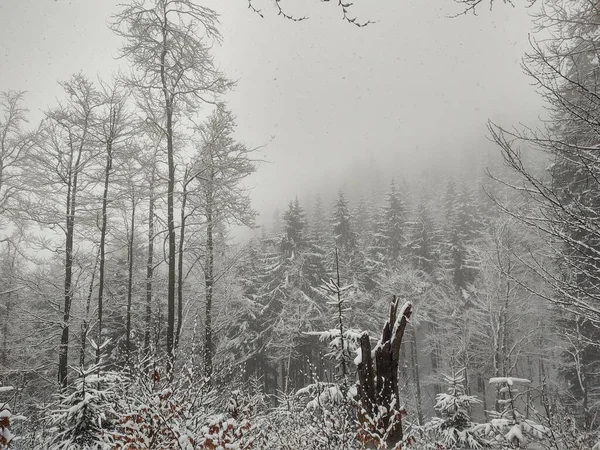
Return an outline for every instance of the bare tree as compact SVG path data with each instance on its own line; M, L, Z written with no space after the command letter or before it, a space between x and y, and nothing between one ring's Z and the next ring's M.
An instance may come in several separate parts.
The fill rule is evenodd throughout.
M528 268L553 288L553 294L535 291L563 309L568 330L577 329L572 352L580 362L578 372L574 377L587 380L585 384L600 380L597 376L600 351L597 343L600 339L600 165L600 92L599 88L600 68L598 57L600 46L599 9L596 3L582 1L566 2L550 0L544 2L536 19L537 26L545 33L542 41L532 40L532 49L524 60L524 70L534 81L550 112L550 119L544 129L509 130L493 123L489 127L492 136L501 149L505 162L517 177L517 181L493 175L497 180L523 195L522 207L515 208L501 201L497 201L506 211L534 230L543 239L545 252L535 251ZM539 164L532 164L531 148L542 154L547 170L541 170ZM597 344L593 346L580 346L582 336ZM586 425L590 423L590 408L583 406ZM587 403L586 389L583 389L583 402ZM552 260L556 264L544 264Z
M65 387L67 383L69 332L71 319L71 307L74 296L74 285L73 274L75 243L75 227L79 206L79 195L90 181L81 178L85 170L93 161L98 152L97 142L91 134L96 120L95 114L101 102L101 97L91 82L81 74L73 76L69 81L61 83L67 97L67 101L46 113L42 137L31 153L31 169L35 174L31 179L35 195L31 199L33 203L27 209L31 218L42 225L59 228L64 236L64 301L62 311L63 318L61 326L62 330L59 351L58 378L60 385ZM55 203L47 198L50 191L60 194L62 198Z
M103 104L98 113L98 141L104 147L105 155L105 162L103 174L103 180L102 201L100 223L99 268L99 278L97 304L97 333L96 364L100 362L102 348L103 312L103 306L105 282L106 240L108 225L108 212L110 179L113 171L114 152L128 132L129 122L125 108L126 98L121 88L116 83L111 86L103 85L102 100Z
M214 235L216 227L220 224L237 224L253 226L256 213L251 207L248 190L243 184L243 180L257 169L251 155L253 150L234 140L233 135L235 124L234 115L220 105L202 126L197 127L199 151L195 163L197 170L196 180L199 184L198 195L205 221L205 259L203 268L205 288L205 346L204 363L205 374L208 378L212 373L214 350L212 316L214 285L217 280L215 273L215 248Z
M25 92L8 91L0 93L0 216L4 216L8 210L16 205L10 205L17 195L20 185L19 179L22 175L22 164L28 153L37 140L38 132L28 132L23 128L27 121L27 110L23 105Z
M219 40L220 36L217 27L217 14L211 9L198 5L191 0L134 0L115 16L112 29L125 40L121 55L129 60L133 69L128 81L137 96L143 98L156 112L155 126L161 130L166 139L166 155L168 168L167 191L168 263L167 324L167 351L169 372L173 367L174 351L177 250L174 211L174 198L176 182L175 151L179 146L174 140L174 131L184 108L195 108L202 102L214 102L215 96L224 92L232 85L215 67L210 50L210 41ZM201 31L206 34L207 40L200 35Z

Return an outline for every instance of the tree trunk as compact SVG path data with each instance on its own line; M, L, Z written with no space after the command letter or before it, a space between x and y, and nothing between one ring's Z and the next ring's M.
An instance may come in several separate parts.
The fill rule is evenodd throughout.
M413 377L415 385L416 393L416 403L418 423L420 427L423 423L423 414L422 410L421 389L419 371L418 357L417 350L416 332L414 324L411 327L411 356L412 361Z
M11 296L12 292L10 290L7 294L6 303L6 315L3 326L3 342L2 357L1 361L3 366L6 367L7 363L9 350L8 343L8 335L9 331L8 326L10 322L11 304Z
M383 440L387 446L392 448L403 439L402 418L404 411L398 409L400 404L397 375L403 335L412 312L412 305L409 301L402 309L400 317L396 317L399 299L394 296L390 309L388 319L383 329L379 343L374 352L375 358L374 363L371 354L370 339L367 332L363 332L360 340L361 348L361 361L357 368L359 383L358 387L360 403L359 411L365 411L360 413L359 419L366 427L377 416L382 423L376 425L376 429L369 429L359 437L366 442L379 439L378 446ZM370 419L365 418L364 414L368 415ZM387 430L382 435L381 430Z
M214 277L214 251L213 232L214 224L212 206L212 194L210 186L207 193L206 216L206 253L205 276L205 356L204 361L205 377L210 378L213 369L212 364L213 355L212 314L212 309ZM214 170L211 174L211 181L214 176Z
M153 165L152 176L150 182L150 193L148 215L148 253L146 267L146 299L145 320L144 343L144 357L148 358L150 354L150 347L152 323L152 295L153 279L154 263L153 259L154 249L154 211L155 203L154 194L155 168Z
M173 118L174 100L173 95L169 90L166 77L166 59L168 48L167 35L168 31L167 29L169 22L167 15L167 3L165 2L163 8L162 35L162 49L160 59L160 69L161 83L165 104L167 147L168 173L167 198L168 256L167 314L166 347L167 345L167 372L171 375L173 370L174 360L174 336L175 314L176 263L176 237L174 219L174 206L175 172L173 137Z
M487 402L486 393L486 383L484 378L482 374L479 374L479 383L481 391L482 399L482 403L484 415L486 421L489 421L488 414Z
M112 144L109 140L106 147L106 162L104 176L104 186L102 202L102 217L100 243L99 278L98 295L97 308L98 320L96 356L95 363L99 364L101 357L101 353L103 322L103 297L105 278L105 255L107 224L107 212L108 196L110 172L112 169Z
M73 256L74 240L75 215L77 202L76 197L78 185L78 172L80 168L83 143L78 150L76 161L73 163L74 150L71 148L71 156L68 175L66 204L65 253L64 305L63 310L63 320L61 337L59 350L58 379L60 385L64 390L67 386L68 363L69 327L71 306L73 297L72 274L74 258Z
M99 248L96 256L93 270L88 292L86 303L86 312L85 317L81 325L80 350L80 366L83 372L85 364L86 349L87 341L87 337L89 330L89 316L90 310L96 271L99 262L100 254L100 250Z
M186 168L183 185L180 221L180 230L178 256L178 271L177 294L177 323L174 347L178 347L182 327L183 309L183 261L185 237L186 208L187 198L187 182L188 172Z
M135 227L135 218L136 206L135 193L132 191L132 207L130 229L128 244L128 275L127 298L126 327L126 361L129 365L131 347L130 343L131 333L131 317L132 301L133 279L134 244L135 235L134 231Z
M439 393L441 393L440 385L438 381L439 353L437 341L433 338L431 346L431 353L430 355L431 359L431 363L432 373L434 376L433 388L434 400ZM430 336L438 336L438 331L435 323L431 323L429 327Z

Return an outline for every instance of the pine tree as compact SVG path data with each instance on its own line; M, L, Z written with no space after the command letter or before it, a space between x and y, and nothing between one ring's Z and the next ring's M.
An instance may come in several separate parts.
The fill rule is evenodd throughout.
M412 222L410 240L410 250L415 266L422 270L428 274L432 274L436 266L439 252L433 220L430 213L428 205L422 200L417 207L416 216Z
M348 202L345 197L344 193L340 190L338 193L338 198L334 206L332 221L332 225L335 245L342 259L348 261L354 257L358 250L358 240L357 235L354 229L353 221Z
M115 409L116 403L116 386L123 381L116 373L104 372L98 376L98 366L85 370L80 370L79 376L74 382L69 392L60 394L60 399L56 407L50 414L48 419L51 425L49 442L43 444L43 448L50 450L69 450L73 448L84 450L103 450L112 448L115 428L118 414Z
M481 402L475 396L466 395L464 386L465 376L459 371L450 376L444 375L443 377L448 386L447 393L437 394L435 408L442 417L436 417L423 426L427 432L432 434L436 444L441 445L446 449L478 449L484 447L485 443L474 430L474 426L469 416L469 411L472 406Z
M283 230L284 236L281 243L281 251L284 257L288 258L292 258L300 252L306 249L307 245L307 241L305 233L306 229L306 223L304 211L299 202L297 196L294 201L289 203L288 208L283 214Z
M450 181L446 192L445 201L446 243L448 250L446 254L446 268L450 273L455 287L462 296L466 298L469 287L474 281L478 271L477 264L470 249L474 242L480 237L482 229L481 217L477 210L475 202L469 192L464 187L459 193L454 182Z
M398 191L394 180L392 180L386 204L383 209L383 225L382 230L383 240L382 244L389 262L395 263L401 255L404 249L406 242L406 232L407 212L406 201Z
M364 197L360 197L355 213L356 221L356 231L358 235L359 244L362 251L366 250L368 242L369 242L371 237L370 232L372 228L372 217Z
M310 230L310 235L312 239L321 245L323 245L328 236L328 226L325 212L322 199L320 195L317 195L313 209L309 226Z

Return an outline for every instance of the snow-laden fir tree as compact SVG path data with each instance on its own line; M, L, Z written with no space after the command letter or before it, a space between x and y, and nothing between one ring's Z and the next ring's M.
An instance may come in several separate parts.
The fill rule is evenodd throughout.
M345 197L344 193L340 190L338 193L338 198L335 204L332 221L335 244L340 254L345 260L349 260L354 256L358 249L358 237L354 229L353 219L348 202Z
M451 376L446 375L442 376L448 385L447 393L437 394L435 408L439 413L441 417L435 417L423 427L427 433L431 434L437 447L449 450L456 449L479 449L484 447L485 443L474 430L474 426L469 415L470 406L481 402L475 396L467 395L464 388L465 378L463 374L464 370L460 370Z
M75 380L73 384L66 392L62 393L54 409L50 411L48 419L50 430L48 440L40 443L39 450L97 450L112 449L114 431L117 421L118 414L115 408L117 401L116 387L124 381L117 373L105 371L99 374L97 365L86 369L79 370L79 375Z
M322 289L329 299L327 303L333 310L332 317L336 327L326 331L305 333L309 335L318 336L320 341L327 342L329 351L326 355L335 361L336 376L334 380L326 381L315 379L313 383L299 390L297 396L307 396L309 399L304 412L311 414L316 433L328 436L330 448L350 448L351 443L354 439L356 425L351 409L357 393L356 386L351 383L351 356L357 351L362 333L356 330L348 328L345 323L345 314L350 309L347 305L347 293L353 285L342 286L340 275L338 254L336 249L335 257L336 265L336 280L332 279L323 283Z
M444 201L445 217L445 230L447 246L447 252L445 256L446 269L451 275L455 287L464 299L468 290L475 280L478 273L479 266L471 250L472 245L481 235L483 224L481 213L474 195L464 186L459 190L454 182L449 181Z
M386 254L390 262L396 262L403 250L406 242L406 233L407 211L406 202L401 193L397 189L395 181L392 179L387 203L383 208L383 222L384 220L383 234Z
M422 200L417 207L415 217L411 223L410 244L410 252L415 266L422 270L428 274L432 274L435 268L437 262L439 250L435 234L435 227L428 204Z

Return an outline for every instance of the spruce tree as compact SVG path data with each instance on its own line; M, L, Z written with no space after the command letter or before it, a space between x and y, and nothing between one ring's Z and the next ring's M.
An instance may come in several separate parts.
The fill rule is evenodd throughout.
M332 221L334 238L335 245L342 259L349 260L354 256L358 250L358 238L354 228L352 215L350 211L349 204L345 197L344 193L340 190L338 193L338 198L334 206Z
M389 262L394 263L399 259L404 249L406 242L406 232L407 212L406 201L398 190L395 181L392 180L389 192L387 198L387 203L383 209L383 227L382 232L384 240L383 245Z
M437 394L435 408L439 413L441 417L435 417L424 426L425 430L432 435L436 444L446 449L479 449L485 446L485 443L474 430L474 426L469 415L469 411L472 406L481 402L475 396L466 395L464 386L465 378L461 370L451 376L443 375L444 379L448 386L447 392Z

